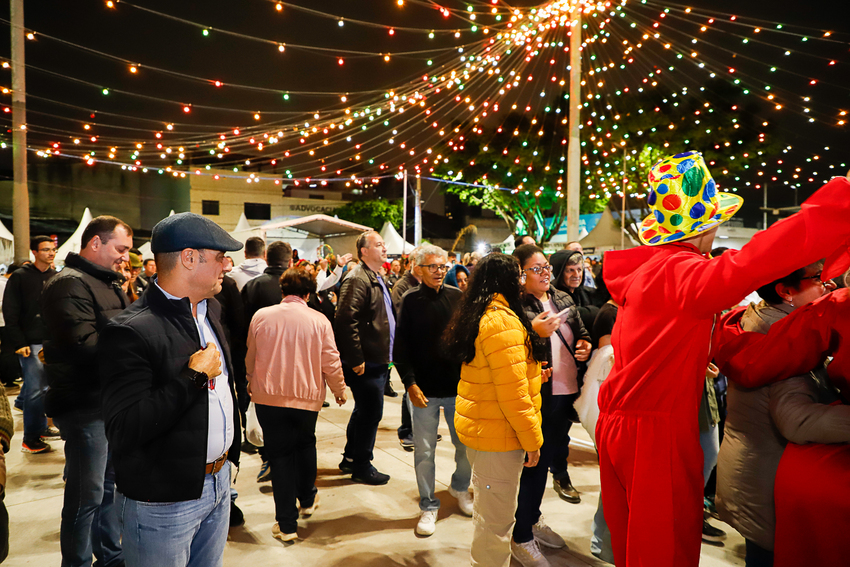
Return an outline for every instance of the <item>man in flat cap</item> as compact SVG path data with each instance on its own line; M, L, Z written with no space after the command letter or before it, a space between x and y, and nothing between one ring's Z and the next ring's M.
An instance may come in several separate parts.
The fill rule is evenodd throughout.
M220 321L220 306L212 297L221 290L225 252L239 250L243 246L212 221L190 212L167 217L153 228L151 243L157 266L157 277L139 300L111 321L101 334L98 357L103 391L103 414L115 471L117 489L116 504L123 529L124 558L128 567L212 567L221 566L229 526L231 470L229 461L239 464L240 428L229 350Z

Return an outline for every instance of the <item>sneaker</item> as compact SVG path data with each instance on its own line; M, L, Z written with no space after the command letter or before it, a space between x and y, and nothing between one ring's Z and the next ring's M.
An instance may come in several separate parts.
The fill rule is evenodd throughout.
M353 465L353 461L350 461L344 457L340 463L339 466L340 471L344 474L352 474L354 471Z
M724 531L713 526L704 520L703 527L702 535L702 539L707 542L718 543L724 541L727 537Z
M457 499L460 511L465 515L471 517L473 514L473 500L472 495L467 491L458 492L449 486L449 493Z
M22 452L34 454L47 452L51 451L51 446L47 443L39 439L38 440L31 442L24 441L22 444Z
M330 407L330 403L327 401L323 401L322 406L322 408L326 408Z
M355 472L352 475L352 481L375 486L387 484L391 477L388 474L380 473L375 467L371 466L369 468L361 471Z
M315 494L313 504L309 507L299 507L300 515L305 518L313 515L319 506L319 498L318 493Z
M52 427L48 426L40 436L42 439L49 438L57 438L61 437L59 429Z
M278 523L274 523L272 530L272 536L277 539L283 542L288 542L296 540L298 537L297 532L289 533L285 533L280 530Z
M229 527L236 527L240 526L244 524L244 517L243 513L233 501L231 501Z
M436 528L437 510L426 510L421 512L420 517L415 529L415 534L422 536L429 536L434 534Z
M401 446L405 451L410 452L414 451L414 443L412 435L407 436L407 437L398 439Z
M720 518L719 514L716 508L714 497L704 497L704 511L705 515L706 515L719 520Z
M550 563L543 555L536 539L520 544L511 539L510 545L511 547L511 555L524 567L549 567Z
M580 494L573 486L568 476L561 480L553 480L553 487L560 498L570 503L577 504L581 502Z
M271 471L270 462L266 461L267 462L263 462L261 468L257 477L257 482L265 482L271 480Z
M559 549L567 546L564 539L547 525L545 523L541 514L537 523L531 527L534 538L538 541L538 543L550 548Z

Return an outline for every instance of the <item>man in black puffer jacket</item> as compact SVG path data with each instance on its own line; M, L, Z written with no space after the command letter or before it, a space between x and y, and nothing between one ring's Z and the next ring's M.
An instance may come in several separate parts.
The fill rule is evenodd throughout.
M65 489L60 532L61 564L77 566L90 565L93 552L100 566L113 567L123 562L118 519L114 506L114 475L109 458L100 401L100 387L95 359L99 335L110 319L130 304L121 286L124 280L119 270L122 263L127 260L132 241L132 228L115 217L101 215L90 222L83 233L81 254L70 253L65 260L65 268L46 285L42 297L42 316L46 330L43 352L49 387L46 396L46 410L60 429L65 443Z

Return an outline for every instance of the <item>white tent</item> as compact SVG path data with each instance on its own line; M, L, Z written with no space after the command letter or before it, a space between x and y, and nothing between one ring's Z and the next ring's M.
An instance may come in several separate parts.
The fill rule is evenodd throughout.
M0 264L4 264L8 266L10 264L14 261L14 236L5 226L1 221L0 224Z
M65 259L70 252L79 253L81 249L82 236L85 229L92 219L91 210L87 207L84 212L77 228L68 240L59 247L56 254L55 261L57 265L64 265Z
M607 206L602 212L602 216L595 227L583 238L579 242L584 249L593 249L592 255L597 255L602 252L621 249L622 229L618 227L610 210ZM625 248L631 248L638 246L627 233L625 239Z
M415 246L408 242L404 241L392 224L386 221L380 232L380 234L386 245L388 255L405 255L411 253Z
M337 254L354 253L354 248L357 237L363 232L371 230L369 227L321 214L317 214L304 217L298 217L279 221L273 220L258 227L264 235L267 243L278 240L289 242L293 248L299 250L301 258L312 260L316 258L318 249L323 244L329 245Z
M251 230L253 228L248 221L246 216L243 211L241 214L237 224L233 232L239 232L247 230Z

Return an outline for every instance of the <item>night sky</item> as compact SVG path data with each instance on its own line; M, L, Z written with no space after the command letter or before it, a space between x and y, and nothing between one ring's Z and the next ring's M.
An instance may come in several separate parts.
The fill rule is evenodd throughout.
M208 140L235 128L275 128L304 113L341 107L339 93L348 92L351 107L437 68L425 66L427 58L449 65L457 63L456 51L391 58L390 63L373 56L343 55L344 65L338 65L339 50L358 50L390 54L410 50L450 48L472 40L468 24L455 17L444 18L430 1L407 1L400 8L395 0L367 1L300 0L294 4L339 16L398 27L407 26L435 30L437 38L429 39L427 33L398 30L393 36L384 28L369 27L308 14L285 4L281 12L269 0L221 0L193 1L135 0L132 4L211 27L208 37L198 27L158 16L120 1L110 10L104 1L26 0L26 26L37 33L36 41L27 41L27 64L91 83L83 85L29 68L27 77L30 144L41 148L53 139L72 149L71 139L97 133L100 156L104 146L126 144L135 138L150 143L153 133L173 122L182 139ZM687 5L700 13L716 15L718 22L709 39L715 46L700 45L700 51L720 66L734 67L754 82L762 81L812 99L811 107L816 113L837 117L838 108L850 111L850 2L822 2L698 0ZM806 166L805 157L830 146L830 153L821 158L832 163L850 162L845 129L823 123L809 124L800 112L783 111L772 118L772 127L794 150L788 159ZM809 55L784 57L776 47L746 44L732 34L746 32L727 23L729 14L762 21L766 31L781 22L789 29L811 28L812 41L800 43L798 38L770 38L792 46L796 42ZM780 188L770 193L772 206L785 206L802 199L828 179L822 168L815 183L805 183L799 192ZM645 19L660 13L659 7L681 8L685 5L651 1L648 6L633 0L625 6ZM51 36L139 64L134 74L127 64L74 48L38 34ZM284 54L274 46L220 33L217 28L287 44ZM664 68L671 60L660 48L645 49L643 67L654 64L653 53L658 53L658 64ZM0 150L0 168L8 169L12 151ZM403 152L382 158L396 165L404 160ZM463 10L468 4L446 0L440 5ZM455 28L464 30L460 39L438 31ZM833 43L814 41L827 30L832 32ZM9 70L1 70L0 84L11 85ZM742 192L748 201L761 200L759 192ZM772 74L766 69L775 65L793 72ZM295 48L295 44L326 48L324 52ZM121 89L153 98L143 99L120 94ZM179 74L208 78L206 82L179 78ZM9 58L8 42L3 42L0 57ZM691 33L695 25L681 23L682 32ZM833 67L810 55L836 60ZM513 7L534 6L534 2L513 2ZM230 88L233 84L249 85L256 90ZM8 4L4 4L0 17L8 20ZM156 73L150 66L164 68L173 74ZM78 110L45 99L81 106ZM96 124L91 132L83 129L85 123ZM191 105L191 113L184 113L183 104ZM228 110L204 109L200 106L221 107ZM219 89L212 84L216 79L224 84ZM474 4L479 11L486 2ZM293 93L284 101L282 93Z

